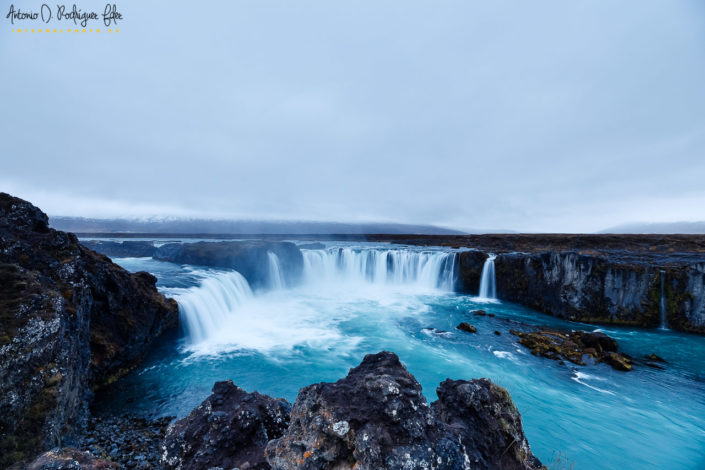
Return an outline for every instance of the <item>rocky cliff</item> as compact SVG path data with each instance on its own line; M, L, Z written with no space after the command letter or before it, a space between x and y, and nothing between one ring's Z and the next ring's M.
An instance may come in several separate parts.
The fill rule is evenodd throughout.
M213 394L187 417L171 426L164 441L162 463L168 468L198 470L216 467L249 469L370 470L385 469L432 470L527 470L543 468L531 451L522 429L521 418L507 391L486 379L463 381L446 380L437 389L439 400L429 406L421 392L421 386L392 352L382 352L368 356L344 378L335 383L319 383L301 389L292 409L286 402L253 393L249 395L228 381L214 385Z
M661 311L662 293L667 327L677 330L705 334L705 255L697 252L681 253L638 252L623 249L606 252L587 252L578 250L535 252L500 252L495 261L497 294L500 299L516 302L548 314L576 321L629 325L645 327L657 327L662 324ZM481 251L467 251L459 254L459 289L465 292L476 293L479 285L480 273L487 254Z
M156 278L147 273L130 274L105 257L81 245L73 234L49 229L47 214L25 201L0 192L0 468L31 456L38 451L69 441L80 429L86 418L86 405L92 394L91 389L111 381L124 374L142 358L152 341L165 330L178 324L178 308L176 303L161 296L155 288Z

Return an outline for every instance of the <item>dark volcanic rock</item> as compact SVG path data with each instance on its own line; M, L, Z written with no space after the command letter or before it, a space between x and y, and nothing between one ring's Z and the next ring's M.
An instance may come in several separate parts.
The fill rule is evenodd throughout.
M161 453L161 447L167 428L173 417L149 418L127 415L97 415L90 418L86 429L76 447L89 452L98 457L108 459L123 467L129 467L131 462L140 468L159 468L159 460Z
M105 254L110 257L152 257L157 249L152 242L146 241L124 241L120 242L101 240L85 240L80 242L85 246L99 253Z
M0 467L31 457L36 452L56 446L77 433L85 422L87 400L91 397L91 388L112 380L128 371L145 353L152 340L168 328L175 326L178 319L178 308L174 300L167 300L156 291L154 277L146 273L130 274L106 258L80 245L74 235L48 228L48 216L27 202L0 192Z
M171 425L163 442L161 462L166 468L176 468L186 470L197 470L218 467L227 469L236 468L254 470L270 469L264 457L264 449L268 442L281 436L288 427L290 406L284 399L274 399L255 392L249 394L229 381L215 383L212 394L185 418Z
M43 454L30 463L13 465L10 470L110 470L120 468L115 463L105 460L96 458L87 452L82 452L76 449L70 448L64 448L50 451Z
M647 356L646 355L646 359L650 361L657 362L666 363L667 361L659 356L653 353Z
M618 344L614 339L600 332L585 332L581 331L565 332L544 329L536 332L522 332L511 330L511 333L519 337L519 343L529 349L532 354L555 360L565 359L577 365L585 365L584 356L590 356L597 362L604 362L618 370L631 371L633 361L626 355L618 352Z
M476 333L477 329L473 326L469 324L466 322L461 322L456 328L459 330L470 333Z
M604 355L600 360L608 364L612 367L617 370L624 371L632 371L632 360L625 356L618 353L612 352Z
M267 459L274 469L488 469L527 469L540 468L540 464L532 455L521 430L520 417L506 391L486 381L479 381L478 392L473 395L461 387L441 386L444 400L434 405L436 416L421 393L421 386L391 352L367 355L359 366L350 370L348 376L335 383L321 383L302 388L292 410L290 426L284 436L269 443L267 447ZM483 436L487 429L491 430L490 436ZM484 422L502 418L501 422ZM500 441L491 441L499 435Z
M618 344L616 340L601 332L592 332L574 331L573 336L582 344L584 348L594 348L598 353L603 352L618 352Z
M158 260L187 264L235 269L244 276L253 287L266 286L270 280L270 265L269 252L276 255L287 283L293 284L299 281L303 268L303 255L297 246L290 242L258 241L230 241L222 242L170 243L159 247L153 257Z
M487 255L481 251L473 250L458 253L458 269L457 290L475 295L479 295L479 289L483 265L487 258Z
M468 381L446 379L437 389L438 400L432 404L432 409L437 419L450 427L459 438L470 463L469 468L478 469L520 470L530 468L542 468L541 464L533 455L524 434L520 415L507 391L486 379L479 379Z

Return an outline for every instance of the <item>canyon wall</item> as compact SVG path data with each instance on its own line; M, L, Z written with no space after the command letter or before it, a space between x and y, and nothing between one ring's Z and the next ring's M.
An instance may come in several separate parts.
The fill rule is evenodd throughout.
M576 251L558 252L548 251L541 253L513 252L499 253L495 261L497 294L500 299L518 303L547 314L575 321L649 327L661 327L661 295L663 290L667 326L674 330L705 334L705 260L694 256L679 256L671 254L642 256L627 251L608 254L583 254ZM458 291L477 294L482 266L488 254L478 250L459 253Z

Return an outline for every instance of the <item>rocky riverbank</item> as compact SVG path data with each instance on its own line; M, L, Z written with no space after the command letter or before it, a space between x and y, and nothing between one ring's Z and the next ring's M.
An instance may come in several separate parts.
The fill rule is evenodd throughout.
M0 192L0 468L33 456L38 452L66 442L75 442L85 427L88 415L87 406L96 387L112 382L133 368L146 353L153 340L166 330L175 327L178 321L178 306L158 293L155 286L156 277L144 272L131 274L113 263L106 257L92 251L80 244L74 235L49 228L47 214L25 201Z

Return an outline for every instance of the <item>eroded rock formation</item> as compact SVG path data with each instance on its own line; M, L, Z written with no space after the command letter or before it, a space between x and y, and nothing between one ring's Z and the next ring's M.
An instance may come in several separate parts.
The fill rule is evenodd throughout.
M151 342L165 330L178 324L178 309L176 303L161 296L155 288L156 278L148 273L130 274L106 258L82 246L74 235L49 228L47 214L25 201L0 192L0 467L30 457L38 451L56 446L72 438L84 423L92 388L111 381L124 374L142 358Z
M359 366L350 370L348 376L335 383L323 383L312 385L301 390L292 410L290 426L282 437L271 442L267 447L267 459L274 469L402 469L526 469L541 468L540 462L532 455L523 433L519 414L506 391L487 380L461 381L445 381L438 389L439 400L429 407L421 392L421 386L392 352L367 355Z
M272 398L258 393L248 393L234 385L232 381L224 381L215 383L212 395L185 418L170 425L162 445L161 463L167 468L186 470L194 470L214 468L237 468L251 470L262 470L270 468L265 459L264 449L270 440L280 437L287 429L291 407L285 400Z
M614 339L600 332L587 332L581 331L565 332L553 330L543 329L535 332L522 332L511 330L511 333L519 337L519 343L530 350L532 354L555 360L567 360L577 365L585 365L585 358L588 357L597 363L604 362L617 370L626 371L632 370L633 360L625 354L618 352L618 344Z

